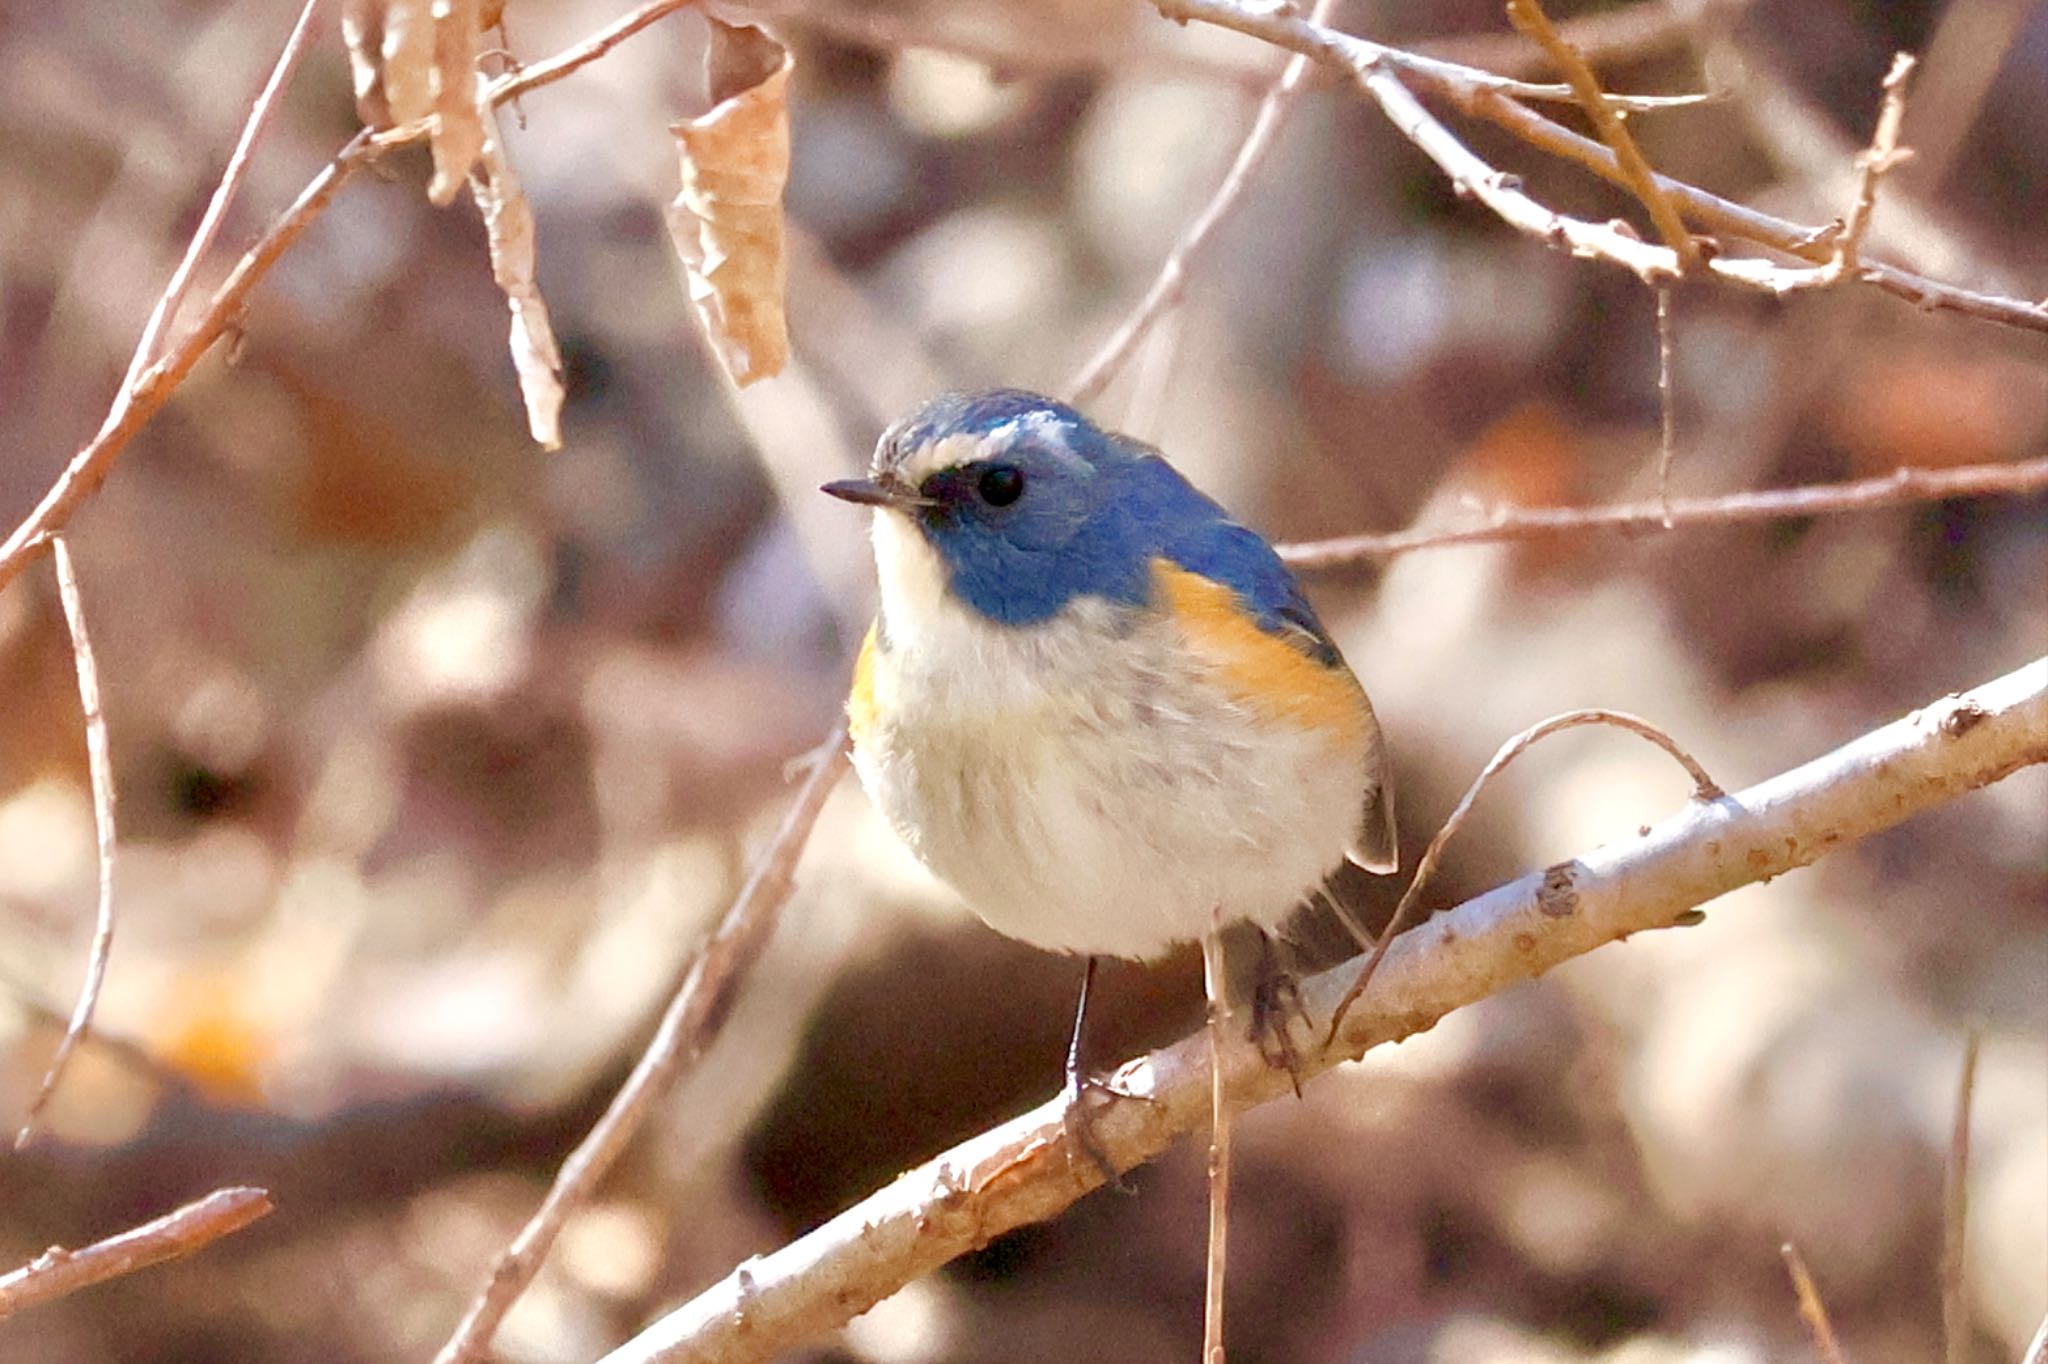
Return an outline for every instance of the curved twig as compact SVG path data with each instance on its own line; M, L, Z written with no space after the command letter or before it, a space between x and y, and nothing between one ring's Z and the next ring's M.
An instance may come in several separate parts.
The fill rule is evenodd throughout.
M72 645L75 672L86 739L96 843L97 883L95 922L85 978L63 1034L13 1141L16 1151L25 1148L74 1051L87 1035L106 975L115 927L114 889L115 793L109 738L99 689L98 672L75 570L65 538L57 536L50 541L61 606Z
M1585 708L1555 715L1530 727L1506 741L1483 768L1428 845L1409 884L1357 976L1333 1010L1324 1045L1334 1042L1347 1011L1363 994L1385 956L1387 948L1404 927L1424 885L1433 877L1448 843L1465 821L1482 793L1495 777L1531 746L1546 737L1573 728L1603 723L1630 731L1660 747L1684 768L1694 785L1693 800L1703 803L1720 799L1726 794L1687 751L1656 725L1627 713L1597 708Z

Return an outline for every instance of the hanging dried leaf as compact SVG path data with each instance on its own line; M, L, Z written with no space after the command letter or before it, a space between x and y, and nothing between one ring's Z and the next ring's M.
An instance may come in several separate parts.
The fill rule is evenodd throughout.
M384 88L392 118L400 124L425 119L434 109L435 41L431 0L385 0L380 53Z
M359 115L366 127L380 128L391 126L393 121L384 84L382 57L384 0L346 0L341 17L341 30L349 59L352 87Z
M686 273L689 295L716 353L737 385L778 374L788 355L784 299L786 273L782 196L789 168L789 130L785 91L793 60L783 43L756 27L727 25L713 18L709 58L712 107L705 115L671 126L681 149L681 191L668 210L669 231Z
M435 166L428 197L439 206L451 202L478 159L485 135L476 100L477 62L488 5L493 17L501 7L484 0L348 0L342 23L359 113L369 127L386 127L435 118L430 144Z
M437 121L430 142L434 171L428 190L430 200L441 207L451 202L481 155L486 138L479 102L477 61L482 29L479 0L434 0L433 42L434 46L433 109Z
M565 393L560 379L561 361L549 314L536 282L535 224L532 212L503 148L496 124L479 84L478 121L484 131L477 171L469 180L486 227L494 279L506 297L511 315L510 346L534 440L550 451L561 446L559 416Z

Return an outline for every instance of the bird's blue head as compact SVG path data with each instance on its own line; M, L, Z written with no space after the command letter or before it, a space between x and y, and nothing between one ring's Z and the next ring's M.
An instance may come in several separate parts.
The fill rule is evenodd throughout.
M1230 528L1248 536L1147 446L1100 429L1070 406L1016 389L939 396L888 430L879 442L869 478L832 484L824 490L840 498L884 509L876 535L886 561L897 520L913 525L944 576L943 591L987 619L1006 625L1026 625L1052 617L1077 596L1092 595L1131 605L1148 599L1154 559L1177 544Z

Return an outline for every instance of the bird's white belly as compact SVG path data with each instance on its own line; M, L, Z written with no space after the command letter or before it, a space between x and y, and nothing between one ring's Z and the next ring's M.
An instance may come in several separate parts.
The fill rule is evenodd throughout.
M1228 694L1163 616L1083 598L1053 620L1020 631L959 615L932 632L927 620L889 624L921 633L875 656L871 668L872 719L856 744L855 763L871 796L917 855L996 930L1047 949L1144 959L1207 932L1216 916L1275 926L1338 865L1357 826L1368 758L1321 733L1255 713Z

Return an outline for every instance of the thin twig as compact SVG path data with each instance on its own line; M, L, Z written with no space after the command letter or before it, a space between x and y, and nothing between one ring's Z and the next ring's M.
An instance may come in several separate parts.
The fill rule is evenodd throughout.
M156 414L214 344L237 327L249 293L327 205L348 178L392 149L427 136L426 122L380 132L361 130L300 192L215 291L197 325L119 391L99 432L71 460L36 507L0 544L0 589L13 580L44 541L65 527L79 506L95 492L130 441ZM658 0L570 49L492 85L494 105L562 77L605 54L624 39L693 0Z
M1223 940L1220 920L1202 940L1211 1084L1211 1131L1208 1161L1209 1204L1205 1280L1202 1364L1225 1364L1224 1334L1228 1220L1231 1168L1231 1116L1229 1110L1226 1065L1228 1023Z
M95 492L129 442L151 420L214 343L235 328L248 295L286 249L295 243L348 177L379 157L384 150L365 132L355 138L315 176L216 289L201 320L120 393L98 433L71 460L37 506L0 545L0 588L19 575L38 543L63 529L79 506Z
M1532 146L1584 166L1618 185L1627 183L1611 149L1531 110L1518 100L1530 97L1456 63L1431 62L1299 19L1280 5L1251 5L1242 0L1153 0L1164 16L1179 21L1199 19L1314 57L1368 90L1401 131L1444 168L1459 191L1479 199L1512 227L1573 254L1621 265L1649 282L1679 274L1679 258L1668 248L1636 241L1608 227L1558 215L1521 193L1514 178L1497 171L1467 149L1409 95L1397 73L1471 114L1495 122ZM1659 174L1655 183L1710 232L1761 244L1814 263L1816 268L1791 268L1761 260L1714 255L1705 270L1721 282L1777 296L1813 287L1817 270L1833 257L1831 234L1819 228L1787 222ZM1930 279L1891 264L1865 260L1856 278L1924 308L1938 309L2034 331L2048 332L2048 304L1982 293ZM1627 110L1642 102L1609 96Z
M2048 1364L2048 1315L2043 1320L2022 1356L2021 1364Z
M494 81L489 89L492 105L501 105L522 95L562 79L577 69L604 56L620 43L673 13L694 6L699 0L650 0L639 8L574 45L541 62L525 66Z
M1677 447L1674 366L1675 335L1672 289L1667 283L1655 289L1658 348L1658 382L1660 433L1657 472L1657 498L1661 511L1661 529L1673 529L1670 507L1670 477L1675 461Z
M124 395L134 388L144 369L157 358L165 335L177 316L196 270L213 243L245 177L255 144L268 122L280 94L313 36L315 14L322 0L306 0L265 84L257 95L200 222L188 242L183 255L149 316L132 356L121 390Z
M1650 532L1664 529L1861 512L1917 502L1953 498L2028 495L2048 490L2048 455L2034 459L1936 469L1906 467L1885 475L1851 482L1588 507L1502 509L1478 525L1445 528L1415 527L1396 532L1363 534L1277 546L1282 558L1298 570L1313 571L1390 558L1418 550L1527 540L1594 530Z
M1589 62L1598 65L1639 62L1686 44L1692 25L1665 0L1645 0L1626 9L1581 14L1555 23L1558 34ZM1477 32L1419 40L1412 47L1423 54L1507 75L1532 78L1556 72L1550 54L1512 34L1500 32Z
M87 1036L107 972L114 932L115 788L108 733L99 687L98 672L74 565L64 536L53 536L50 541L61 606L70 638L86 741L96 839L97 885L95 924L84 981L62 1037L16 1135L13 1148L24 1150L74 1051Z
M1897 143L1905 112L1905 88L1915 64L1912 54L1898 52L1883 82L1881 107L1870 146L1858 158L1859 177L1858 192L1835 244L1835 254L1829 268L1843 276L1853 274L1858 266L1861 247L1867 233L1880 184L1887 173L1911 155L1910 150L1902 150Z
M1693 799L1701 804L1721 799L1726 794L1695 759L1659 727L1634 715L1600 708L1586 708L1562 713L1542 721L1507 740L1487 763L1429 843L1410 882L1355 979L1333 1010L1324 1045L1334 1043L1346 1013L1365 991L1386 956L1388 947L1404 926L1425 885L1435 873L1447 844L1469 815L1482 793L1498 774L1535 743L1557 732L1588 725L1610 725L1630 731L1660 747L1683 767L1694 784ZM1551 872L1546 873L1546 890Z
M1153 73L1210 80L1257 95L1271 87L1271 66L1261 53L1236 54L1104 42L1101 34L1078 26L1057 33L981 31L971 22L957 22L962 12L948 9L898 11L869 7L838 9L779 0L767 4L751 0L730 10L736 16L767 21L781 29L815 32L867 52L890 56L915 47L975 61L1001 78L1113 70L1122 75Z
M1500 172L1471 151L1418 101L1390 66L1373 64L1358 79L1398 131L1440 167L1457 191L1481 203L1507 225L1544 244L1564 250L1576 257L1604 260L1628 269L1646 284L1655 284L1677 276L1680 262L1671 250L1640 240L1632 230L1609 223L1595 223L1556 213L1524 192L1518 178ZM1728 262L1709 262L1717 274L1725 274Z
M1946 1361L1950 1364L1964 1364L1970 1354L1971 1323L1967 1297L1967 1254L1968 1184L1971 1137L1971 1114L1981 1041L1980 1031L1973 1027L1967 1032L1957 1090L1948 1159L1945 1166L1943 1244L1941 1267L1941 1293Z
M1757 244L1826 266L1833 254L1833 229L1795 223L1720 197L1660 174L1657 182L1695 222L1708 231ZM1858 279L1922 308L1943 310L2032 331L2048 332L2048 304L1960 288L1885 262L1863 260ZM1512 100L1483 95L1459 107L1499 125L1534 147L1579 164L1612 183L1624 182L1611 150ZM1811 287L1814 271L1767 269L1747 275L1731 267L1755 264L1717 259L1710 264L1715 276L1779 295Z
M98 907L86 978L67 1027L14 1141L18 1151L32 1139L36 1123L75 1049L88 1033L106 971L114 928L113 892L114 788L92 649L78 593L75 571L64 539L54 534L62 521L43 527L54 553L60 597L71 638L86 729L98 852ZM313 33L319 0L306 0L267 81L256 96L208 206L144 326L107 421L116 423L136 398L144 372L150 367L245 177L253 149Z
M1806 1321L1822 1364L1848 1364L1833 1329L1829 1315L1808 1267L1793 1243L1788 1241L1781 1245L1780 1252L1794 1287L1800 1316Z
M1629 188L1643 204L1664 243L1676 253L1683 268L1690 270L1700 261L1698 248L1620 115L1583 57L1554 28L1538 0L1508 0L1508 13L1515 27L1544 49L1573 90L1578 101L1604 142L1614 152Z
M266 1190L252 1187L223 1188L161 1217L73 1252L54 1246L25 1266L0 1278L0 1319L79 1290L168 1260L188 1255L268 1214L273 1207Z
M2048 762L2048 658L1964 694L1939 700L1805 765L1710 805L1691 802L1657 825L1571 859L1569 886L1554 875L1530 875L1446 911L1393 944L1370 999L1349 1017L1337 1047L1300 1057L1305 1079L1377 1045L1428 1030L1449 1011L1527 980L1600 945L1693 918L1696 907L1733 889L1784 874L2032 763ZM916 1278L1017 1226L1054 1216L1103 1179L1090 1162L1070 1151L1060 1098L970 1139L771 1254L752 1259L609 1355L605 1364L741 1364L775 1358L842 1324ZM1120 1068L1113 1082L1148 1102L1114 1102L1097 1111L1091 1130L1115 1169L1130 1169L1209 1122L1212 1075L1206 1031ZM1241 1108L1292 1093L1288 1072L1270 1067L1254 1042L1232 1030L1227 1065L1232 1106ZM1328 1009L1351 981L1349 963L1303 983L1307 1008Z
M1068 386L1068 400L1079 407L1093 403L1160 316L1181 302L1191 268L1219 225L1231 214L1256 172L1269 155L1306 82L1312 62L1303 54L1294 54L1261 100L1252 124L1229 169L1207 203L1169 253L1145 295L1108 340L1083 367ZM1316 0L1311 16L1313 22L1326 23L1337 0Z
M542 1203L497 1262L491 1277L436 1358L436 1364L460 1364L485 1357L498 1325L537 1274L558 1233L576 1209L587 1201L660 1098L691 1070L723 1026L738 985L772 933L781 906L793 889L795 864L826 799L842 773L847 734L842 720L829 735L770 843L761 851L738 895L704 943L664 1013L654 1035L610 1105L562 1165Z
M1776 168L1776 177L1805 205L1853 203L1857 193L1858 157L1868 141L1844 138L1829 112L1786 70L1784 50L1737 42L1730 24L1718 21L1696 23L1704 72L1716 89L1724 90L1755 148ZM2007 295L2023 293L2014 273L1971 240L1972 231L1956 220L1953 204L1935 204L1909 193L1889 193L1884 235L1887 250L1898 253L1899 263L1938 276L1967 272L1984 288ZM1824 259L1845 222L1839 215L1827 223L1810 259ZM1716 4L1747 4L1750 0L1671 0L1674 8L1695 13ZM1924 97L1924 80L1916 75L1916 110ZM1973 6L1971 0L1948 9L1950 15ZM1924 161L1915 136L1915 169ZM1917 119L1907 130L1917 135Z
M1459 100L1473 100L1483 93L1511 99L1573 104L1578 96L1568 84L1528 82L1467 65L1388 46L1299 18L1290 5L1275 3L1247 3L1243 0L1152 0L1162 17L1177 23L1200 20L1272 42L1341 69L1357 71L1370 66L1386 66ZM1609 94L1614 107L1629 112L1649 112L1691 107L1714 101L1714 95L1648 96Z

